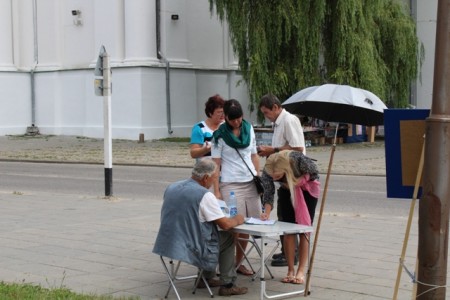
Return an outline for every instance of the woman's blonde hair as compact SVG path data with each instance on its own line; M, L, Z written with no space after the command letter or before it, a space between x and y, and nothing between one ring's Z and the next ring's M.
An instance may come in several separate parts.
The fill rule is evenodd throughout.
M292 164L290 157L292 150L284 150L277 153L270 155L267 160L264 168L267 173L271 176L275 173L282 173L285 175L288 186L291 193L291 201L294 207L295 203L294 199L295 193L295 187L299 179L295 177Z

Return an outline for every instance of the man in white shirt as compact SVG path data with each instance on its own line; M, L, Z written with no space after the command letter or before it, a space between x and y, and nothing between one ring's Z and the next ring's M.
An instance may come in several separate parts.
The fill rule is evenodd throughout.
M259 108L266 118L274 123L274 132L272 138L272 146L263 145L259 146L258 153L261 156L269 156L269 155L282 150L293 150L300 151L306 154L305 141L302 127L299 118L291 114L281 107L281 103L275 95L268 94L263 96L259 105Z
M264 114L265 118L273 122L274 128L271 146L265 145L258 146L258 155L267 157L282 150L293 150L300 151L306 154L305 141L302 126L298 117L288 112L283 108L279 99L275 95L269 94L265 94L261 99L259 106L260 111ZM283 205L291 205L290 194L289 189L282 186L281 185L277 192L278 196L277 209L277 216L280 221L283 221ZM287 262L284 255L283 243L282 244L281 253L274 255L272 263L273 266L287 266ZM268 217L272 209L272 205L265 202L264 207L265 213ZM283 236L280 236L281 241L283 241Z

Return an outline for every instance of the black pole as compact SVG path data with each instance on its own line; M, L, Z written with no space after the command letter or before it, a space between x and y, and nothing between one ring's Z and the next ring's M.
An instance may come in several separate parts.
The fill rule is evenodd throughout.
M112 172L112 168L105 168L105 196L112 196L113 192L112 181L113 183L112 177L113 179Z

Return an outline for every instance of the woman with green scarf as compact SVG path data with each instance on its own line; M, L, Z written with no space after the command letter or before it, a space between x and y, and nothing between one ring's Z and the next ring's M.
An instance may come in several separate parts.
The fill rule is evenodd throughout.
M259 218L262 211L261 201L253 181L253 175L259 175L260 170L259 165L259 158L257 154L255 134L252 125L243 118L243 112L240 103L234 99L226 100L223 108L225 117L225 122L213 133L212 159L218 164L220 172L220 183L218 178L214 184L214 192L216 197L223 200L228 203L230 192L234 191L237 201L237 212L245 217L252 217ZM248 235L239 235L235 238L242 238L237 241L236 246L236 271L241 274L248 275L253 275L253 272L247 269L244 265L240 265L243 259L247 243Z

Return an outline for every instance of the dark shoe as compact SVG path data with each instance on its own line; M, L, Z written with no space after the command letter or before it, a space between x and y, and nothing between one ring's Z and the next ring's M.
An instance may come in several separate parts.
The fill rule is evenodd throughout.
M287 261L285 257L282 258L277 260L272 260L271 265L272 266L288 266L288 265ZM296 257L294 261L294 265L297 265L298 263L298 258Z
M274 254L272 257L273 260L277 260L281 258L284 258L284 254L280 252L281 253Z
M276 260L272 260L271 265L272 266L288 266L287 259L286 261L285 257L282 257Z
M208 279L207 281L210 288L219 286L221 285L221 281L218 279ZM206 288L206 286L202 278L197 285L197 288L201 289Z
M219 295L222 296L223 296L242 295L247 293L248 292L248 288L246 287L239 287L235 285L234 285L231 287L221 286L219 289Z

